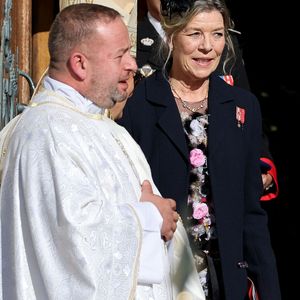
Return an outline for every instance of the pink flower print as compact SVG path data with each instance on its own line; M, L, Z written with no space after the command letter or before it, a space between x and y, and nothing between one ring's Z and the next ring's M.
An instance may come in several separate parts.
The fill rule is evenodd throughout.
M204 203L194 203L193 208L193 218L198 220L208 215L208 206Z
M198 167L204 165L206 158L202 151L202 150L196 148L196 149L191 150L190 155L190 163L193 165L191 166Z

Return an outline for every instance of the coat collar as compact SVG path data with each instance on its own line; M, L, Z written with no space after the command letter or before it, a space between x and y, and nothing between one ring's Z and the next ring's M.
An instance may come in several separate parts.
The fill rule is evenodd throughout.
M157 71L151 76L146 81L146 89L147 101L152 103L153 106L155 106L157 117L157 123L161 130L165 133L175 146L182 155L186 158L188 157L188 150L179 112L171 90L167 78L164 77L162 73Z
M223 79L216 75L212 75L210 80L209 93L209 115L208 138L208 150L210 158L211 159L220 147L225 138L225 133L228 134L229 127L235 120L235 105L236 101L235 88L226 83Z
M174 104L174 100L172 96L171 90L168 82L168 78L163 76L162 72L158 71L146 81L147 96L147 100L162 106L167 107ZM220 104L230 102L234 100L234 94L231 89L229 85L222 79L217 75L213 74L210 78L209 93L208 95L209 99L209 107L213 104ZM155 86L157 88L152 88Z
M147 101L152 103L156 108L158 119L158 124L165 133L176 146L186 159L188 159L188 150L179 112L175 102L168 82L161 72L156 72L145 81L146 89ZM223 127L225 120L232 117L232 107L234 104L234 93L229 85L217 75L212 75L210 79L209 94L208 93L209 103L209 150L212 154L218 146L224 135Z

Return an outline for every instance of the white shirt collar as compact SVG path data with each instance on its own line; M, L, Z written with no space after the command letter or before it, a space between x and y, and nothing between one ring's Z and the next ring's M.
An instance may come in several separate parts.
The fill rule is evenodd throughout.
M44 87L49 90L56 92L67 98L70 101L77 107L84 112L94 114L104 113L105 109L101 108L96 105L90 100L84 97L78 92L75 89L68 85L56 80L51 78L48 76L46 76L43 83Z
M158 33L164 41L165 39L165 33L162 27L160 22L150 14L149 10L147 13L147 18L148 16L149 21L153 26Z

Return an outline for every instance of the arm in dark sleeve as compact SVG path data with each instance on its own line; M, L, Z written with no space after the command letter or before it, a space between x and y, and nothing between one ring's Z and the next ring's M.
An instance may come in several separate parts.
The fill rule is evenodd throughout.
M268 137L264 134L263 134L261 151L261 155L260 159L263 165L264 164L270 165L269 166L268 170L265 171L266 173L271 175L273 179L273 183L272 185L269 189L265 190L260 200L262 201L266 201L271 200L277 197L279 192L278 183L277 172L276 167L273 161L273 158L270 152L269 148L269 144Z

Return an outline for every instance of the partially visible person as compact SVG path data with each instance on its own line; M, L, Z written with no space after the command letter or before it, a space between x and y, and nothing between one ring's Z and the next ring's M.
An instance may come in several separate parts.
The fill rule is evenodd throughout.
M161 21L160 0L145 0L146 11L144 11L144 17L138 19L137 34L137 63L140 71L139 71L137 76L139 81L143 76L147 77L157 70L161 70L164 63L163 55L160 54L159 50L162 39L165 39L165 34L160 22ZM242 52L238 38L240 33L232 28L229 28L228 31L232 41L235 54L225 65L225 70L224 67L224 62L227 56L227 47L225 47L219 63L215 73L221 76L227 83L250 90L250 87L243 60ZM262 201L274 199L278 196L279 188L278 186L277 171L273 158L268 145L268 137L263 132L263 138L261 154L262 174L263 187L264 189L261 199ZM122 114L121 110L126 102L114 115L115 119L121 118Z
M138 16L137 31L137 64L140 69L145 65L149 65L154 73L155 70L161 70L165 60L160 54L159 50L162 39L165 39L165 34L160 22L161 18L160 7L160 0L144 0L147 9L142 12L144 16Z
M263 132L263 144L261 150L261 157L260 157L262 176L264 189L263 194L261 198L262 201L266 201L271 200L277 197L278 197L279 191L277 172L276 165L275 167L274 161L269 149L269 140L267 136Z
M157 70L150 76L140 81L125 106L122 118L118 121L127 129L142 148L151 167L154 180L163 196L176 199L178 211L182 217L192 245L195 261L207 299L236 300L246 299L248 291L247 277L251 278L256 286L261 300L281 299L275 258L271 245L267 222L267 216L259 202L262 191L262 184L259 160L262 141L261 114L258 101L252 93L241 88L229 85L214 72L219 64L224 47L228 47L228 59L233 47L228 30L230 25L229 13L223 1L217 0L199 0L197 1L162 1L162 26L166 34L163 55L171 59L165 61L162 71Z
M222 56L219 64L215 72L217 74L223 78L228 84L237 86L245 89L250 91L250 86L244 64L241 46L240 45L239 38L240 32L230 28L229 31L233 45L235 56L233 57L225 64L226 57L227 57L228 50L227 46L223 51ZM263 185L264 190L261 199L263 201L271 200L277 197L279 192L277 173L277 171L269 146L269 141L267 135L263 132L262 136L263 140L261 150L261 155L260 159L261 163L261 169Z
M127 98L128 80L131 73L136 71L136 63L130 54L130 41L127 29L119 13L110 8L94 4L77 4L68 6L58 14L52 25L49 36L50 67L43 84L8 135L9 141L1 154L1 167L4 161L0 192L1 232L1 273L0 300L48 300L141 299L173 300L183 292L198 300L204 300L204 295L192 260L192 256L183 227L176 211L175 200L161 197L151 178L150 168L140 148L125 129L103 115L104 110ZM182 262L177 259L183 250L186 273L184 279L178 276Z

